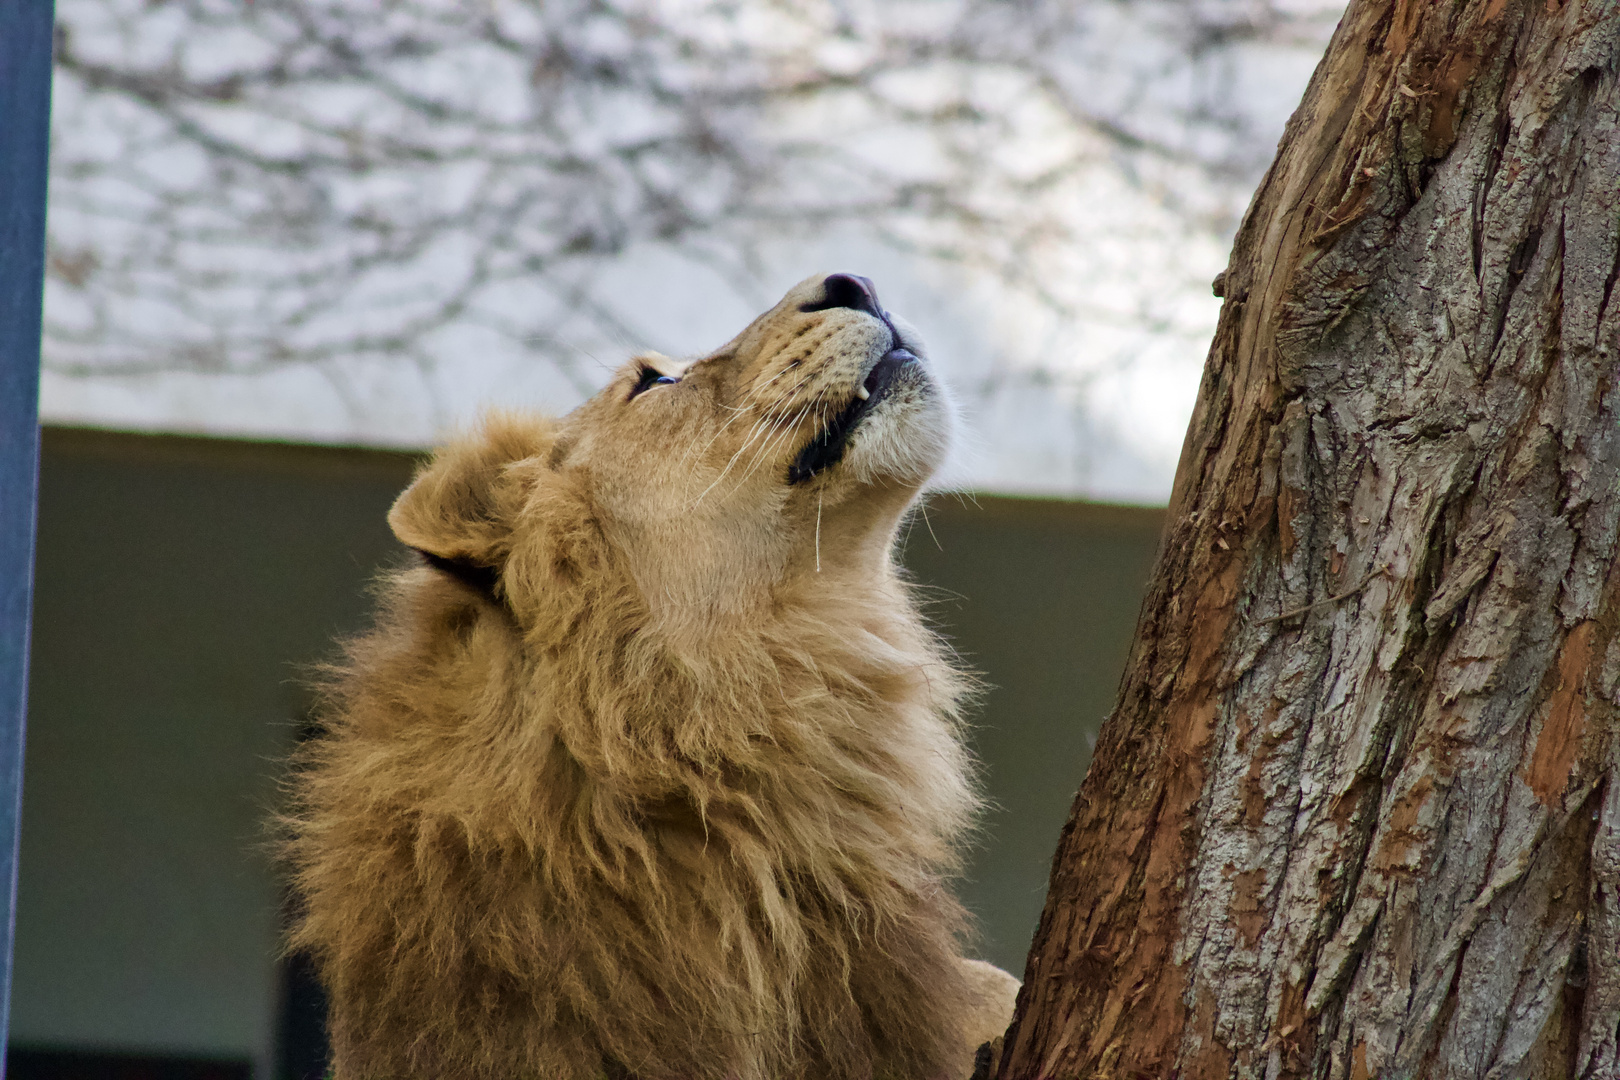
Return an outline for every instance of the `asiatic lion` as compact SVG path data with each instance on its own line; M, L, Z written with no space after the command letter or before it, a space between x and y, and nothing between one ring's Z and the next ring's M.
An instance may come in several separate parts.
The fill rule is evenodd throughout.
M413 1078L716 1080L957 1080L973 1069L974 1048L1005 1029L1018 983L1007 973L960 956L964 914L946 885L977 802L957 719L964 683L920 618L893 562L898 525L947 449L951 411L914 335L882 310L867 279L841 274L807 280L720 350L688 364L649 354L633 360L597 395L562 420L495 415L474 435L440 450L390 510L390 527L423 561L388 580L376 629L350 646L296 780L289 850L303 910L291 946L312 953L328 995L337 1080Z

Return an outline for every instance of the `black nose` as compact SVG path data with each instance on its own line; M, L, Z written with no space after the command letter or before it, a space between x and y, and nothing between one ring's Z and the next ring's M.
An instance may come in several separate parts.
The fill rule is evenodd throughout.
M824 282L824 295L823 300L801 304L801 311L810 312L836 308L846 308L861 311L882 319L882 315L872 282L867 278L855 275L839 273L828 276Z

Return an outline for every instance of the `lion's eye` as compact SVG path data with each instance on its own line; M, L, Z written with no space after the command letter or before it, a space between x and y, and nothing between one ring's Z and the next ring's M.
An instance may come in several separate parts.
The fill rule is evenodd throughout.
M673 384L679 381L676 377L666 375L650 367L644 367L641 371L639 378L626 400L632 399L643 392L655 386Z

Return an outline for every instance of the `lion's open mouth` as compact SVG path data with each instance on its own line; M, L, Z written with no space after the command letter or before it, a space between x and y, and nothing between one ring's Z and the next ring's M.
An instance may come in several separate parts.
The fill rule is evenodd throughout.
M820 472L837 464L844 454L849 438L864 418L882 402L896 383L905 367L919 361L913 353L903 348L894 348L885 354L867 375L861 387L866 396L858 395L802 448L789 468L788 481L792 485L808 481Z

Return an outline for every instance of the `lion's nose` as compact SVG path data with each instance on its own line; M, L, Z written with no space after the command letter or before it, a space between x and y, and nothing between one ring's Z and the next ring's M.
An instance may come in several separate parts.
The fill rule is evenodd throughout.
M860 311L881 318L882 314L872 282L867 278L851 274L839 273L828 276L824 282L824 295L823 300L802 305L801 310L808 312L837 308L847 308Z

